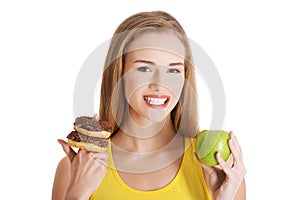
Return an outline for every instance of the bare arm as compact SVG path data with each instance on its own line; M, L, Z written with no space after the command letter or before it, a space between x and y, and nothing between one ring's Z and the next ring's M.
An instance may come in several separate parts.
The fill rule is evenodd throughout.
M53 186L52 197L53 200L88 199L97 188L106 174L106 161L100 158L107 158L107 153L97 153L98 157L93 153L86 150L80 150L76 153L66 142L62 140L57 140L62 146L67 156L67 157L62 159L57 168L57 169Z
M58 164L55 176L52 191L52 200L64 200L65 194L67 189L69 185L71 173L71 164L69 159L67 158L69 157L64 157Z
M246 187L245 180L243 180L238 190L234 199L235 200L246 200Z

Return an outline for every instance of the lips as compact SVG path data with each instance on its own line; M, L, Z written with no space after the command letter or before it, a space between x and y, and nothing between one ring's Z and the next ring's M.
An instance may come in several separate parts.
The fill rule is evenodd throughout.
M170 96L166 95L159 95L151 94L149 95L145 95L143 96L145 101L148 107L149 106L151 108L165 108L167 106L170 99Z

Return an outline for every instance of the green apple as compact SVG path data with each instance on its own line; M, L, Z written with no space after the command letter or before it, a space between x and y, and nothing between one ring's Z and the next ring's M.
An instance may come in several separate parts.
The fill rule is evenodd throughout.
M201 162L208 166L214 166L219 164L216 158L216 153L219 152L224 160L228 160L229 157L231 152L229 146L228 147L229 134L228 132L221 130L205 130L201 132L200 132L196 140L196 148L197 154Z

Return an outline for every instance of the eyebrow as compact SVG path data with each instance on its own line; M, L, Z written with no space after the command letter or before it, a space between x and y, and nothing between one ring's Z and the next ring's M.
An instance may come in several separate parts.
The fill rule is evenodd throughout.
M138 59L139 60L135 60L134 63L143 63L147 64L156 65L156 63L155 62L146 60ZM169 66L176 66L181 65L179 66L183 66L185 65L181 62L176 62L174 63L170 63Z

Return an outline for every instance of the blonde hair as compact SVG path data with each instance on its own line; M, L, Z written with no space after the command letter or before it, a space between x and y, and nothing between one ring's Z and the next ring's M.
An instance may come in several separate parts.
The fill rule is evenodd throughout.
M153 12L143 12L132 15L123 21L116 30L111 40L105 63L105 68L102 77L99 115L102 120L107 120L112 126L114 134L119 128L117 122L121 122L127 105L122 86L120 83L123 73L124 61L126 53L126 48L131 41L138 35L145 31L164 31L169 30L176 34L181 41L185 49L184 63L185 71L185 81L182 93L178 103L171 112L171 118L175 131L176 131L190 137L194 137L199 131L198 122L198 108L194 67L192 63L192 57L191 50L188 39L184 30L177 20L168 13L160 11L155 11Z

